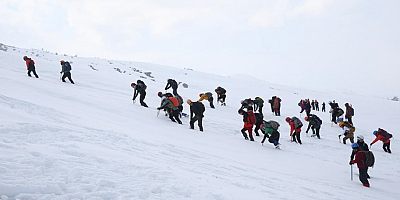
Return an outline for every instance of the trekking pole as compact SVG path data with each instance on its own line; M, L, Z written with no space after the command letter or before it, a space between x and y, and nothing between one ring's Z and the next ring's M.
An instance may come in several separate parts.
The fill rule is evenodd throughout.
M160 110L158 110L157 113L157 118L159 116Z
M351 181L353 181L353 165L351 165Z

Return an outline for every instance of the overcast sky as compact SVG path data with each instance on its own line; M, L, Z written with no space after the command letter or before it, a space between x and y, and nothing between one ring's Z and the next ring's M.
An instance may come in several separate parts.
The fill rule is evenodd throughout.
M78 56L147 62L223 75L248 74L271 82L289 85L298 85L327 86L341 88L347 87L349 91L376 92L391 96L400 95L400 38L400 1L396 0L225 0L218 1L158 0L0 0L0 42L24 48L36 48ZM354 82L361 77L365 82Z

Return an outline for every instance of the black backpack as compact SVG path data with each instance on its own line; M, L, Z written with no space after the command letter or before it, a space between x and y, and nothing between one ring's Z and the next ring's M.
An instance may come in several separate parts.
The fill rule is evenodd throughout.
M375 162L375 158L373 153L371 152L373 151L362 151L365 153L366 159L365 163L363 163L369 167L373 167Z
M392 138L393 135L384 130L385 129L378 128L378 134L382 135L384 137L383 140L384 142L389 139Z
M303 124L300 119L299 119L296 117L292 117L292 121L294 122L295 129L298 129L302 127L303 125Z

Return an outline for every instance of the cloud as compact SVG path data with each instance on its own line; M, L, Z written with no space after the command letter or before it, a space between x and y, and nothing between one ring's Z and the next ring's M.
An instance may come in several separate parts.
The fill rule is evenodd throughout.
M296 15L301 14L314 14L318 15L323 13L326 9L332 2L332 0L305 0L304 3L297 7L292 10L292 14Z

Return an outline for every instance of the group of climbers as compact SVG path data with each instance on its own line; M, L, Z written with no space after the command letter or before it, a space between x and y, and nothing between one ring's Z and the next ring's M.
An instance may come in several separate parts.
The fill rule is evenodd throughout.
M74 82L71 77L71 72L70 72L72 69L70 62L62 60L60 62L62 68L60 74L62 74L61 80L66 83L65 78L68 78L71 83L74 84ZM39 77L36 71L35 62L30 58L26 56L23 56L23 60L26 62L27 70L28 70L27 74L30 78L31 76L31 72L36 78L40 78Z

